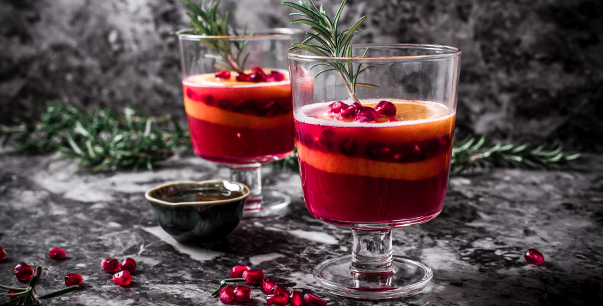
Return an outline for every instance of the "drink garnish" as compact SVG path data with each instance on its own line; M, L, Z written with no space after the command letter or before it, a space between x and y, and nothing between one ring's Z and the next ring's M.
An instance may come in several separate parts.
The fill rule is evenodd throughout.
M306 32L309 37L301 43L293 43L293 47L289 50L304 50L318 56L327 57L353 57L351 41L355 34L362 32L357 28L367 19L366 15L362 17L350 28L342 31L338 31L338 25L346 0L343 0L335 16L332 21L321 5L319 9L313 0L309 0L309 3L300 1L299 5L291 2L284 2L281 4L294 8L302 13L292 13L291 16L301 16L308 19L297 19L292 21L293 24L299 23L309 25L315 33ZM362 63L355 66L351 58L346 64L339 62L327 62L314 65L311 69L318 66L325 66L330 67L317 73L315 78L321 74L330 71L337 71L341 77L346 88L353 102L361 103L356 95L356 86L378 89L379 87L373 84L363 83L358 82L358 76L375 66L362 67ZM367 55L369 48L367 47L362 56L363 59ZM315 45L309 43L314 40L321 44Z

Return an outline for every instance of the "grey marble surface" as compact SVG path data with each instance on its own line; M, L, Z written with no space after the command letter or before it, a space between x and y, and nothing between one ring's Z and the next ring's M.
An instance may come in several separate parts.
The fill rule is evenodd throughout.
M425 224L394 231L394 253L422 261L434 268L434 278L422 293L410 298L377 302L346 299L328 294L315 282L311 274L314 266L325 259L350 253L351 234L348 230L325 224L313 218L304 207L298 175L277 173L265 168L265 185L287 192L294 199L286 215L277 218L246 219L223 241L201 247L181 246L159 228L143 192L161 183L183 179L196 180L227 177L228 171L194 157L180 157L167 161L154 171L93 174L86 171L76 172L76 164L68 161L56 162L53 156L26 157L6 151L0 153L0 246L6 250L8 258L0 263L0 283L24 286L16 281L12 271L19 261L46 267L38 292L46 292L64 287L63 276L68 273L80 273L84 279L86 289L50 300L50 305L221 305L218 299L208 296L233 265L247 265L261 269L286 287L313 293L328 300L330 305L431 305L603 305L603 292L595 300L585 300L580 293L579 283L585 279L603 280L603 156L588 155L574 171L556 171L496 170L484 174L452 178L443 212L438 218ZM109 274L103 272L100 266L101 259L133 257L138 263L132 284L126 287L114 285ZM527 248L536 248L546 256L546 263L539 267L526 264L522 256ZM67 260L48 259L48 250L54 247L64 248L68 254ZM253 301L246 305L265 305L264 295L256 288L252 294ZM449 282L463 282L463 287L451 286Z

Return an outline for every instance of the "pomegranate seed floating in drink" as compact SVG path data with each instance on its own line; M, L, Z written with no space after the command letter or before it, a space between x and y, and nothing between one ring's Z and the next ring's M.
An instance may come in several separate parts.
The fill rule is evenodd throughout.
M230 277L233 278L241 278L243 274L243 272L248 271L251 269L247 266L236 266L232 268L230 272Z
M119 271L119 266L120 266L119 262L115 259L104 259L103 261L102 259L101 265L104 271L108 273L113 273Z
M120 267L122 270L126 270L132 273L135 271L136 267L136 262L134 259L130 258L126 258L120 263Z
M234 299L238 302L248 302L250 299L250 295L251 289L248 287L243 285L240 285L236 286L233 293L234 293Z
M234 299L234 289L231 285L227 285L220 289L219 297L221 302L224 303L229 303L233 301Z
M20 281L26 281L30 279L33 276L34 272L33 268L31 268L28 264L21 262L23 263L19 263L14 269L14 271L16 278Z
M114 283L121 286L126 286L130 284L131 282L131 276L129 272L130 271L125 270L114 274L112 278Z
M242 277L245 278L247 283L254 284L261 284L264 277L262 270L258 269L251 269L253 270L245 271L243 272Z
M215 73L215 77L217 78L224 79L229 79L231 78L231 74L230 71L219 71Z
M77 285L81 285L83 278L78 274L67 274L65 277L65 284L67 287Z
M0 247L0 261L4 260L6 257L6 253L4 249Z
M386 101L380 101L375 108L375 110L378 115L385 116L395 116L397 112L397 110L394 104L390 102Z
M59 248L54 248L49 251L49 257L53 259L64 259L66 256L66 251L63 250Z
M536 265L541 265L545 260L543 254L542 254L538 251L534 249L528 249L524 256L525 259L528 263Z

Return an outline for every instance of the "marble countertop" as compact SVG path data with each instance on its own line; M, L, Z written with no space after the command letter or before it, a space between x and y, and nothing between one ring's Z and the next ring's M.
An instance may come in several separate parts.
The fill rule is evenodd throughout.
M350 254L351 234L349 230L322 223L311 216L305 208L298 175L264 169L264 185L291 194L292 202L286 214L280 217L244 220L225 240L201 247L184 246L177 243L159 227L143 193L149 188L170 181L227 178L229 171L194 157L180 157L169 160L153 171L105 173L77 172L77 164L70 161L52 161L56 156L23 156L4 150L0 155L0 246L7 251L7 259L0 262L0 284L19 285L12 271L19 262L46 267L37 291L46 292L64 287L64 275L70 273L82 274L86 288L48 301L49 305L222 305L218 299L208 296L234 265L248 265L262 270L286 287L312 293L329 301L329 305L396 305L421 306L428 302L430 306L461 305L603 305L603 292L594 301L583 298L580 292L580 282L585 279L593 279L603 283L603 156L587 155L573 171L494 170L483 174L451 178L443 213L434 220L422 225L394 230L394 253L425 262L434 269L434 278L424 291L414 297L376 302L342 298L326 293L312 277L312 268L324 259ZM101 259L133 257L139 263L131 285L124 287L114 285L109 274L103 272L100 266ZM527 265L522 256L528 248L538 249L547 259L542 266ZM55 247L65 249L69 255L66 260L50 260L47 251ZM264 295L253 289L251 305L265 305ZM462 282L463 286L452 286L449 282ZM0 296L0 303L8 299Z

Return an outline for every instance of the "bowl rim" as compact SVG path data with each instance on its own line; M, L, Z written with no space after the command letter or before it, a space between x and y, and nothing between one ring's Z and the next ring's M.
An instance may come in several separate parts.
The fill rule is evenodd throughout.
M145 192L145 198L149 201L154 202L160 204L171 206L194 205L224 204L239 201L248 197L251 193L248 187L242 183L225 180L207 180L203 181L180 181L163 184L150 189ZM225 200L207 201L182 202L174 203L161 200L151 196L150 194L155 191L159 189L181 184L194 184L209 183L211 182L227 182L238 185L243 187L244 194L239 197Z

